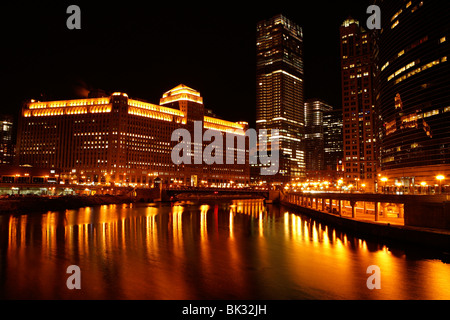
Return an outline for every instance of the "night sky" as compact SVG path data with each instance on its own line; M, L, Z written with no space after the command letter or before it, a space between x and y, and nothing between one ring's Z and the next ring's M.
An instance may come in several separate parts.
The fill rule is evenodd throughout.
M212 109L219 117L234 121L248 121L253 127L255 119L256 23L280 13L302 26L304 35L305 98L320 98L339 108L341 104L341 94L339 48L339 25L350 15L364 23L370 15L365 12L371 1L299 1L250 2L214 1L193 2L189 1L163 1L157 6L155 1L94 2L69 2L65 1L30 3L18 2L3 6L0 24L2 41L1 78L2 99L0 105L0 113L18 114L22 101L33 98L43 101L85 97L90 88L100 88L110 92L120 91L128 93L130 97L143 99L156 104L164 92L182 83L200 91L206 107ZM72 3L81 7L81 30L68 30L66 26L67 15L66 10Z

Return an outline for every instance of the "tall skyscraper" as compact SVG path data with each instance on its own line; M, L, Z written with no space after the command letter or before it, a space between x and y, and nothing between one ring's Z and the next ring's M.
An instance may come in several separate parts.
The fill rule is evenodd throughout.
M267 129L269 133L268 138L270 143L272 129L279 129L279 170L277 175L262 177L263 180L275 182L287 182L305 177L304 130L305 125L304 114L304 89L303 81L304 77L303 64L303 35L301 27L280 14L270 19L262 21L257 24L257 68L256 77L257 81L256 122L256 130Z
M320 99L310 99L305 102L305 137L306 149L305 155L306 169L307 173L317 171L325 170L325 159L324 120L324 114L332 110L334 108Z
M450 13L447 2L414 0L408 1L391 0L393 1L377 1L383 15L382 24L383 32L379 34L377 43L379 50L379 70L377 94L377 103L379 107L381 124L379 134L381 138L380 162L381 168L380 177L388 178L386 185L392 188L402 188L404 192L410 192L423 186L429 186L437 190L441 182L435 178L439 175L445 176L446 180L442 182L442 186L449 183L450 173L450 76Z
M8 115L0 115L0 164L13 164L14 153L13 134L13 117Z
M341 58L342 92L344 143L344 180L348 183L352 183L366 186L365 191L374 191L376 175L376 137L374 133L374 123L376 119L375 111L375 104L373 91L374 71L373 38L371 33L364 30L356 20L349 18L340 27Z

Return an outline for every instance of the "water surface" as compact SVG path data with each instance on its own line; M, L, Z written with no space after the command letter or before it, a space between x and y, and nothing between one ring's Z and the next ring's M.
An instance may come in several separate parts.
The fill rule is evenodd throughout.
M0 298L7 299L215 299L450 299L450 265L443 262L439 254L418 248L384 244L357 238L283 208L264 204L258 200L236 200L231 202L186 204L182 205L113 205L40 214L0 215ZM81 271L81 290L69 290L66 285L67 269L71 265L78 265ZM372 265L379 265L381 273L381 290L368 290L366 283L368 277L367 268Z

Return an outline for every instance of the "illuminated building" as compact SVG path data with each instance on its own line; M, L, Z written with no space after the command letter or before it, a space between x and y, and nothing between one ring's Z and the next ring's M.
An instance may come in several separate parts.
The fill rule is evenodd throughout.
M325 158L324 162L326 170L337 170L337 166L339 165L339 161L342 161L343 155L343 130L342 132L343 126L342 109L333 109L325 112L323 116L324 136L324 144Z
M306 172L325 170L325 150L324 129L325 131L324 122L324 113L332 110L333 108L325 102L318 99L310 99L305 102L305 131L306 157Z
M257 24L257 62L256 83L257 89L256 94L257 98L256 107L256 128L258 132L263 129L268 129L270 145L270 130L279 129L279 173L272 177L260 177L264 179L277 183L299 179L305 177L304 132L304 108L303 85L304 74L303 67L303 33L300 27L282 15L278 15L270 19L262 21Z
M412 1L377 1L383 15L382 30L379 34L377 43L379 50L379 78L377 90L377 103L380 110L380 129L381 145L380 156L381 176L387 178L387 187L394 188L398 185L405 192L412 192L422 184L437 189L439 185L436 176L450 174L450 65L448 60L450 56L450 14L447 2L411 0ZM446 181L442 181L443 187Z
M8 115L0 115L0 165L5 164L13 164L14 153L13 132L13 117Z
M201 121L204 132L208 129L220 131L225 141L225 132L234 135L243 135L248 125L244 123L235 123L204 115L205 111L200 93L184 85L180 85L163 94L159 105L131 98L125 93L115 93L110 96L75 100L40 102L31 102L24 105L19 123L18 138L18 160L21 165L31 165L37 167L56 168L61 170L61 181L66 183L144 186L149 185L158 177L166 184L194 186L229 186L231 180L234 185L247 185L249 181L248 156L245 164L225 164L221 165L187 164L175 165L171 160L171 151L178 142L170 140L175 129L185 128L193 135L194 121Z
M344 153L343 157L344 171L344 179L346 183L365 184L367 192L375 190L377 156L376 152L375 119L376 121L373 80L374 76L373 38L370 32L365 31L356 20L349 18L340 27L341 60L343 121L343 129Z
M0 183L15 184L41 184L50 183L56 184L61 173L54 169L43 168L39 168L28 166L22 166L6 165L0 167Z

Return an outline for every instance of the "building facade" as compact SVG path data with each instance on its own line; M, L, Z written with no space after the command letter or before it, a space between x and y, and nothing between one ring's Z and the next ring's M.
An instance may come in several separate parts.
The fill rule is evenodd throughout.
M325 113L330 111L334 108L320 99L308 99L305 103L305 142L306 146L305 155L306 169L307 175L311 172L324 170L326 168L325 163L325 143L324 134L326 129L324 125L324 117Z
M0 165L9 165L13 164L14 158L14 150L13 133L14 121L13 116L7 115L0 115L0 126L1 124L0 131Z
M235 123L204 115L205 111L200 93L184 85L180 85L163 94L159 105L131 98L125 93L115 93L110 96L75 100L42 102L31 101L23 106L18 128L18 164L57 169L62 173L60 179L65 183L99 184L125 186L150 186L157 177L166 184L189 186L212 186L249 185L249 175L248 150L243 150L246 157L243 161L226 164L224 151L221 155L224 164L207 165L204 161L197 163L193 160L199 144L201 153L209 143L203 141L203 133L210 129L220 133L225 147L226 134L236 137L244 135L248 125L244 123ZM192 161L188 163L175 164L172 159L172 150L181 141L172 141L172 135L176 129L186 129L190 136L188 156ZM233 149L236 161L239 155L237 143ZM200 128L200 138L196 133L195 128Z
M343 155L343 126L342 109L334 109L325 112L323 116L324 134L324 148L325 154L324 165L326 170L330 170L334 171L337 170L340 160L342 165Z
M382 30L379 34L377 43L378 49L379 79L377 91L377 102L380 112L380 130L379 135L381 139L380 158L380 178L384 178L386 187L400 189L404 192L414 192L425 186L435 189L441 184L449 184L448 179L450 175L450 72L450 14L447 3L436 1L422 1L418 0L404 1L377 1L383 15ZM435 178L440 175L445 176L445 181L439 181Z
M305 131L303 81L304 77L303 62L303 36L302 29L297 25L280 14L270 19L262 21L257 24L257 45L256 98L256 131L268 130L269 146L271 135L271 130L275 129L279 130L279 169L278 174L268 177L261 177L265 180L270 178L273 183L284 183L294 180L298 180L305 177L305 154L304 137Z
M375 67L373 38L372 33L365 31L356 20L349 18L342 24L340 28L342 91L344 153L343 158L345 182L365 186L365 191L375 191L377 162L375 126L376 116L374 93L374 83Z

